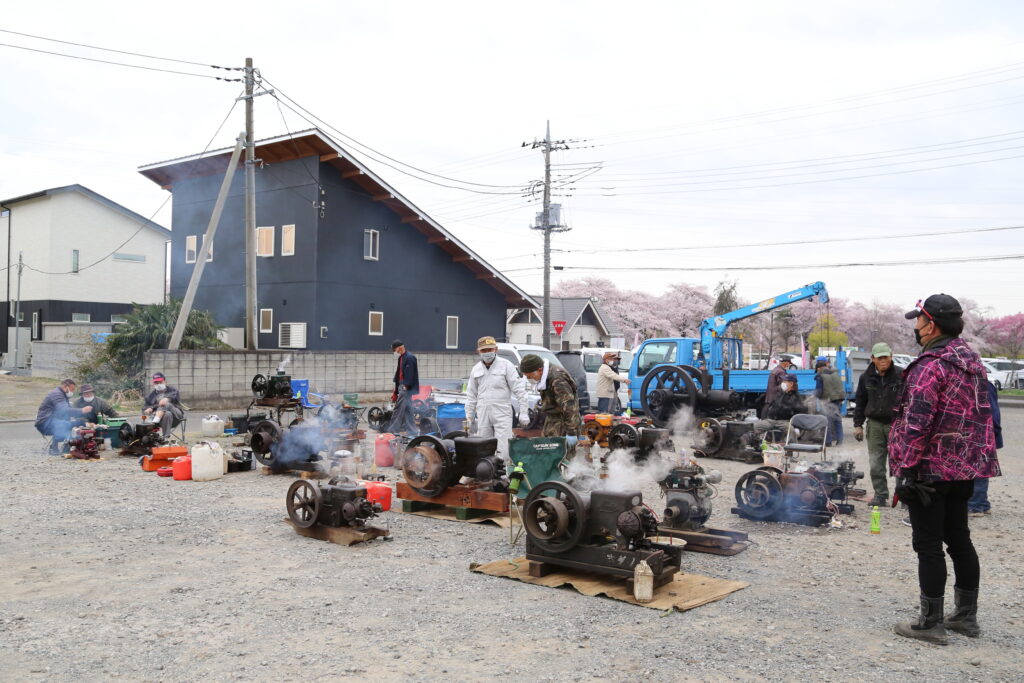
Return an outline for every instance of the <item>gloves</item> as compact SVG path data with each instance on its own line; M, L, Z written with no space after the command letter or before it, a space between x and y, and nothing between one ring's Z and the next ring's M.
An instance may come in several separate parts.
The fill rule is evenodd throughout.
M854 436L857 442L863 441L864 437L864 428L859 426L854 428Z
M519 426L525 428L530 424L530 419L528 413L521 413L519 416Z
M398 397L398 395L397 390L392 392L391 399L392 402L396 402Z
M568 447L575 447L579 441L578 437L573 435L569 435L565 437L566 441Z
M924 482L918 481L911 477L900 477L895 488L894 504L897 499L905 504L918 503L926 507L931 504L931 495L935 493L935 489Z

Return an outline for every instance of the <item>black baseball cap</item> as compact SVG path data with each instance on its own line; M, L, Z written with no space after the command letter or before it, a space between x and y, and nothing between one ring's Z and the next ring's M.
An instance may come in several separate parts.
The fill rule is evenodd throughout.
M923 314L932 319L948 319L962 316L963 310L957 299L944 293L931 295L923 301L918 301L914 309L905 314L905 319L912 320Z

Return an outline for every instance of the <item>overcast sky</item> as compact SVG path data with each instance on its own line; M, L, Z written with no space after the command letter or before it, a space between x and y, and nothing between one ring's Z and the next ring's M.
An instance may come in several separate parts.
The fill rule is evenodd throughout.
M623 286L658 293L679 280L711 287L722 278L737 278L742 297L759 300L815 280L825 280L833 297L907 305L938 290L976 301L996 316L1021 311L1021 260L840 268L836 264L1024 255L1024 229L914 238L901 235L1024 226L1024 12L1011 2L459 2L178 3L159 5L101 2L64 4L7 3L0 29L205 64L240 66L251 55L269 84L348 136L403 163L402 170L461 190L427 183L373 161L374 153L333 134L393 186L532 294L541 292L540 233L528 230L540 203L521 190L543 177L542 154L520 144L543 136L545 120L569 148L554 155L558 197L571 231L554 237L555 280L602 274ZM236 83L95 63L0 46L3 82L0 135L0 198L78 182L146 216L156 211L168 194L137 173L137 166L202 151L242 88ZM198 66L145 59L0 33L0 43L208 75L239 76ZM266 95L257 99L256 132L260 139L311 126ZM245 122L239 104L213 144L228 147ZM741 245L838 238L855 241L754 247ZM777 271L724 271L724 267L803 266ZM170 227L169 203L156 219Z

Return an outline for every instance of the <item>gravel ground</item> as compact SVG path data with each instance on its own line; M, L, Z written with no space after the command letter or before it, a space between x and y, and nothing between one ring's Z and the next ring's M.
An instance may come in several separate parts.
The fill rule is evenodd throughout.
M297 536L284 521L284 492L293 478L244 473L207 483L177 482L142 472L129 457L85 463L41 456L41 440L25 429L1 426L0 591L0 680L179 680L266 679L476 680L510 675L531 680L736 680L921 678L931 680L1020 680L1024 622L1019 565L1022 493L1011 486L1021 471L1024 410L1003 412L1007 448L1000 452L1006 475L990 485L995 514L971 521L983 568L982 637L973 641L954 634L946 648L910 642L891 634L891 623L916 613L916 562L898 513L886 512L881 535L870 535L864 504L841 530L744 521L729 513L735 479L751 466L727 461L704 461L726 474L710 525L748 531L757 545L732 558L686 552L684 571L750 582L750 587L687 613L663 613L569 590L538 587L468 572L469 564L521 555L523 547L509 548L507 530L386 513L395 540L342 547ZM841 451L867 470L865 449L851 440ZM644 490L648 503L658 497L653 483Z

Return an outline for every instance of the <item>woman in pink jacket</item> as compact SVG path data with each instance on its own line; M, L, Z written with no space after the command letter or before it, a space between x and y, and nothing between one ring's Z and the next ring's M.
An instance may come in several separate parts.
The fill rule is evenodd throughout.
M896 624L896 634L940 644L947 644L946 628L973 638L981 634L976 619L980 571L978 557L970 537L967 504L976 478L999 476L991 404L986 385L986 374L977 353L960 337L964 327L962 309L955 297L936 293L905 315L915 321L914 335L923 352L903 372L904 383L889 438L889 471L897 479L896 498L907 504L912 527L912 545L918 556L921 612L917 621ZM943 604L947 575L943 544L953 562L955 611L943 617Z

